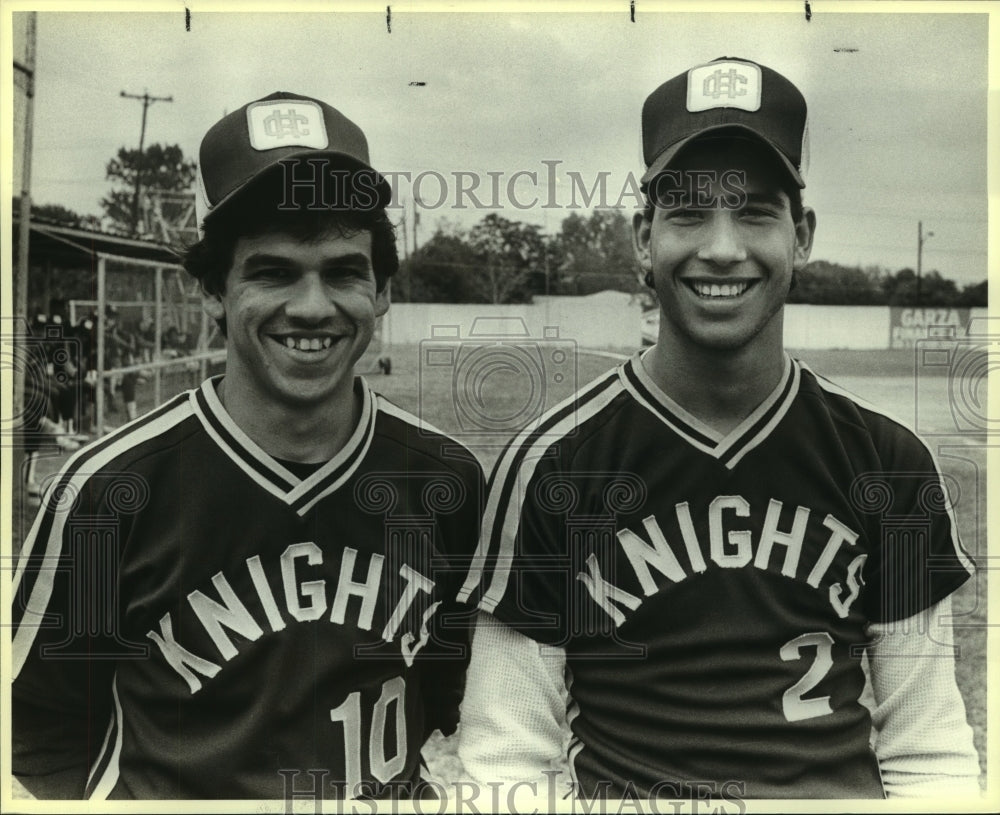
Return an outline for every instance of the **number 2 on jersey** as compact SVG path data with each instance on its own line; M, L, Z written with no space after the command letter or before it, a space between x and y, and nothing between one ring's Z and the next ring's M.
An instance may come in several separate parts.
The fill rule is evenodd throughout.
M345 758L345 780L349 795L359 789L362 782L361 745L367 741L371 775L382 783L388 782L404 770L407 749L405 707L405 680L397 675L383 683L381 695L373 707L371 721L371 729L368 740L362 738L361 696L359 691L354 691L337 707L330 710L331 721L343 723ZM389 760L385 756L385 735L388 706L395 701L395 752Z
M828 696L807 699L803 697L823 679L833 666L832 649L833 639L828 632L813 632L797 636L782 646L779 652L782 661L793 661L802 659L801 652L803 648L815 648L816 652L812 663L806 673L794 684L784 692L782 700L783 713L788 721L794 722L826 715L833 713Z

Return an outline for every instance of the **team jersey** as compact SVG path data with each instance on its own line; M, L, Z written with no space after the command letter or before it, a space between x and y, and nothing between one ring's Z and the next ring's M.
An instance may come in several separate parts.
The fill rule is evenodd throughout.
M596 380L516 437L498 460L491 477L480 545L460 594L519 632L565 650L571 735L568 758L579 793L587 797L882 798L879 767L870 746L871 718L860 698L866 682L862 662L871 623L901 620L939 601L968 579L973 566L960 546L941 476L927 447L906 428L787 357L781 381L765 401L733 431L723 436L689 414L657 388L636 356Z
M434 728L454 732L467 662L468 615L453 602L478 537L484 483L480 466L468 450L374 393L359 377L354 387L364 409L347 446L310 474L299 475L264 452L234 424L218 399L216 378L74 454L56 478L24 545L16 576L13 642L14 773L40 776L79 765L89 798L180 798L279 799L304 790L320 797L407 795L405 784L419 780L420 749Z

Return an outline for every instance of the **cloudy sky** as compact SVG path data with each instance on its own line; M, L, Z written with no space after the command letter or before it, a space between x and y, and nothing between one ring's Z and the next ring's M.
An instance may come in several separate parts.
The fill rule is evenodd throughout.
M811 154L805 201L819 213L814 258L895 269L916 264L918 220L933 234L924 245L924 271L935 269L965 285L987 277L987 157L988 15L971 13L875 14L836 13L831 3L813 2L810 22L800 2L770 2L773 13L708 11L695 13L650 12L640 0L632 23L627 2L591 6L616 11L544 13L426 13L415 3L394 4L389 33L383 2L372 13L221 11L219 4L192 0L189 32L181 3L171 12L39 12L32 199L98 215L107 186L103 166L119 147L138 145L142 105L119 92L173 97L149 107L145 142L175 142L195 158L202 133L224 113L279 89L317 96L337 107L366 130L376 168L399 172L397 199L411 210L415 194L432 207L423 210L418 237L422 241L443 218L467 227L487 213L457 191L477 181L475 196L505 216L556 230L573 203L573 173L588 190L604 178L606 204L634 207L629 180L642 174L639 117L643 100L658 84L696 64L724 55L751 58L781 71L801 88L810 106Z

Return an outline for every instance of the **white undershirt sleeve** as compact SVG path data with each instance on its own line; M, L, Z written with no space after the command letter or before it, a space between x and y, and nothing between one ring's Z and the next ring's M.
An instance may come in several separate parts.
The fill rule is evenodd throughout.
M870 626L875 643L868 649L872 689L875 705L872 715L876 732L874 744L887 797L976 797L980 796L978 755L974 745L972 728L967 723L964 702L956 682L953 646L951 597L905 620Z
M979 797L979 758L955 677L950 597L904 621L871 626L875 641L868 651L874 704L875 750L888 797ZM565 654L561 649L543 646L482 611L478 617L462 710L459 756L469 777L478 784L536 781L542 790L544 773L562 769L569 733L566 716Z
M493 782L539 781L544 772L558 769L564 757L568 736L566 713L565 653L562 649L542 645L502 623L487 613L481 611L477 619L461 714L459 757L472 780L481 785Z

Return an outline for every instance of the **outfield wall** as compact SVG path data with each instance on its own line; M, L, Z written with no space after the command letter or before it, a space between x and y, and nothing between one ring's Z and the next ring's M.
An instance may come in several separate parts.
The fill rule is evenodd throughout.
M559 339L571 340L583 347L630 350L640 347L643 341L641 300L621 292L602 292L587 297L536 297L533 304L504 306L490 305L402 303L392 305L382 324L382 342L386 345L415 345L432 338L467 339L518 336L532 338L552 338L555 327ZM828 306L792 304L785 307L785 346L796 349L888 349L910 340L921 332L925 323L962 335L965 320L985 317L988 309L895 309L884 306Z
M940 336L960 336L964 334L969 321L987 316L987 308L960 309L938 308L893 308L886 306L831 306L791 304L785 307L784 343L787 347L798 349L881 349L911 347L916 339L928 336L928 332L941 331Z
M436 337L449 339L494 338L505 336L550 339L555 338L552 329L557 329L558 338L573 340L582 346L598 348L618 348L632 350L642 345L641 323L642 307L638 298L619 292L603 292L595 295L583 297L536 297L532 304L506 306L492 305L406 303L393 304L382 322L382 344L387 345L411 345Z
M784 339L786 347L798 349L827 349L832 348L855 349L881 349L889 347L890 331L890 309L883 306L830 306L791 304L785 308L784 329Z

